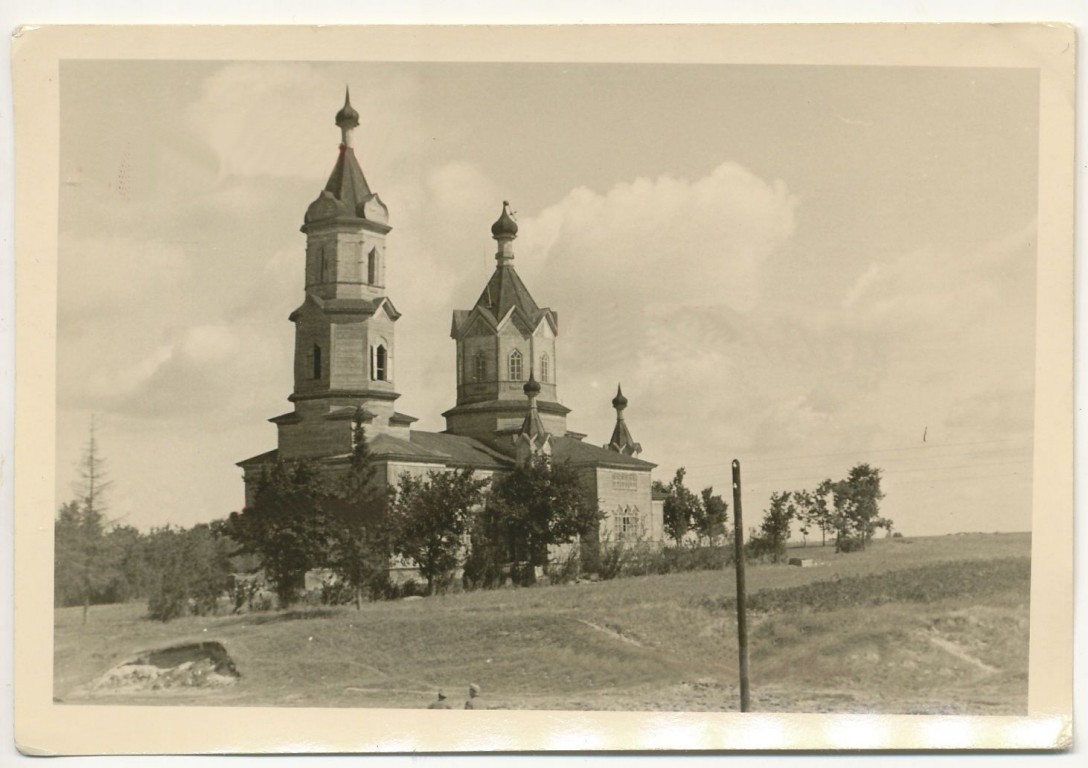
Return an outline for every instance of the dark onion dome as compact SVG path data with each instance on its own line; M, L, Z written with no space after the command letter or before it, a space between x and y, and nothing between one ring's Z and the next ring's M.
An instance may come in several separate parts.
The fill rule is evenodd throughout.
M492 225L491 230L493 237L497 238L502 237L516 237L518 230L518 226L515 220L511 216L509 212L509 201L503 201L503 210L498 220Z
M336 115L336 125L342 128L347 127L353 128L359 126L359 113L350 105L350 92L346 86L344 105Z
M620 385L617 386L617 395L613 398L612 402L613 408L620 409L627 407L628 402L627 398L623 394Z
M534 397L540 393L541 389L541 385L536 380L531 370L529 380L524 385L523 390L527 396Z

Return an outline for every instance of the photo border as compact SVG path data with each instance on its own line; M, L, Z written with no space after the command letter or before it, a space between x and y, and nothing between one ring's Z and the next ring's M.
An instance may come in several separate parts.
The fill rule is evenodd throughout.
M13 42L16 161L16 261L15 572L15 727L20 750L37 754L157 753L366 752L561 750L1054 749L1070 744L1073 670L1073 333L1074 31L1069 25L893 24L752 26L474 27L24 27ZM1039 169L1035 419L1028 717L522 711L451 712L323 708L84 706L52 703L52 517L43 510L55 510L57 208L59 177L59 61L63 59L276 61L288 49L293 60L338 61L340 51L362 52L353 58L378 61L661 62L1034 68L1040 72Z

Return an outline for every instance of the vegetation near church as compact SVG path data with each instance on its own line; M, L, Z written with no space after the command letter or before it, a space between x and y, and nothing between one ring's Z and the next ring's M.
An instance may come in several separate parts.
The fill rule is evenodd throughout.
M425 479L407 473L400 477L392 506L392 523L395 534L394 552L417 564L420 575L427 581L427 593L433 595L438 584L447 584L455 569L460 565L465 544L465 537L473 520L473 512L481 503L488 480L477 478L471 468L448 472L430 472Z
M665 495L663 506L663 522L666 533L678 546L690 532L694 532L699 542L710 544L718 537L727 538L726 528L728 505L720 495L715 494L712 486L706 487L697 495L685 485L686 469L680 466L671 482L667 484L655 480L655 490Z

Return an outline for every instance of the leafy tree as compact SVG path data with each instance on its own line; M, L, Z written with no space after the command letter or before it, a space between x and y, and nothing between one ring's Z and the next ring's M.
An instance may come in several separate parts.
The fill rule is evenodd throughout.
M813 513L815 506L815 500L812 492L805 490L792 492L793 518L798 522L798 528L803 540L803 546L807 546L807 537L816 523Z
M836 542L836 551L848 551L864 548L871 540L875 529L891 523L879 517L879 502L885 497L881 487L881 470L862 462L851 469L846 479L832 485L835 508Z
M415 562L426 581L428 594L434 594L438 582L445 579L458 565L465 536L475 508L481 503L484 489L489 481L475 477L472 468L449 472L431 472L426 479L406 474L400 477L392 509L396 536L394 548L396 553Z
M329 541L328 564L353 594L356 608L360 610L363 592L375 598L383 592L388 582L389 561L393 551L392 530L386 484L377 478L377 469L367 442L365 428L360 418L354 425L352 455L349 469L342 482L321 504L327 515L330 537Z
M728 505L720 495L714 494L713 487L709 486L700 491L700 498L701 504L695 527L701 538L705 538L708 542L713 541L715 536L721 536L728 539L727 528L727 515Z
M801 517L805 521L806 531L814 527L818 528L821 533L821 546L826 546L826 538L827 534L836 530L835 515L831 506L828 502L833 495L834 483L829 479L820 482L814 491L801 491L796 495Z
M274 586L280 606L287 607L295 601L303 585L306 572L324 563L329 544L330 534L327 516L321 500L328 495L326 485L314 462L279 460L263 469L256 491L253 504L240 512L231 512L222 531L241 546L241 552L259 555L267 579Z
M89 608L114 577L113 566L105 540L106 525L104 495L110 484L106 478L103 460L99 453L95 425L92 418L89 437L81 462L81 482L77 485L78 500L62 506L55 524L55 570L56 584L60 586L60 594L55 596L55 601L76 602L83 605L82 620L86 624Z
M190 612L197 615L204 615L215 612L219 598L231 584L231 575L227 543L216 536L209 524L199 524L188 530L169 526L152 530L147 540L147 565L150 583L148 611L151 618L165 622Z
M663 510L663 525L666 532L678 545L695 522L703 517L703 509L700 497L688 489L684 484L685 468L681 467L676 472L674 479L666 486L667 496L664 501Z
M790 536L790 525L797 508L791 502L791 492L776 492L771 495L769 508L765 512L759 531L752 537L751 550L756 555L770 555L776 564L785 554L786 544Z
M535 566L548 566L548 546L572 542L577 537L588 534L603 518L595 499L588 493L575 472L568 464L556 464L545 455L537 455L496 480L486 502L490 510L484 517L505 540L510 557L516 563L527 563L528 567L521 580L526 583L535 582Z
M104 592L103 597L106 602L123 602L147 595L149 586L146 553L148 537L131 525L116 525L105 532L105 548L112 565L112 578Z

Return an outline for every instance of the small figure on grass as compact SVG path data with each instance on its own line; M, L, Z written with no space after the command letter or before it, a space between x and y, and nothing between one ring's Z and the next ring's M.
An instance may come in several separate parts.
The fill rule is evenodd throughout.
M474 683L469 685L469 698L465 701L465 710L473 709L482 709L484 708L477 700L481 690L479 685Z

